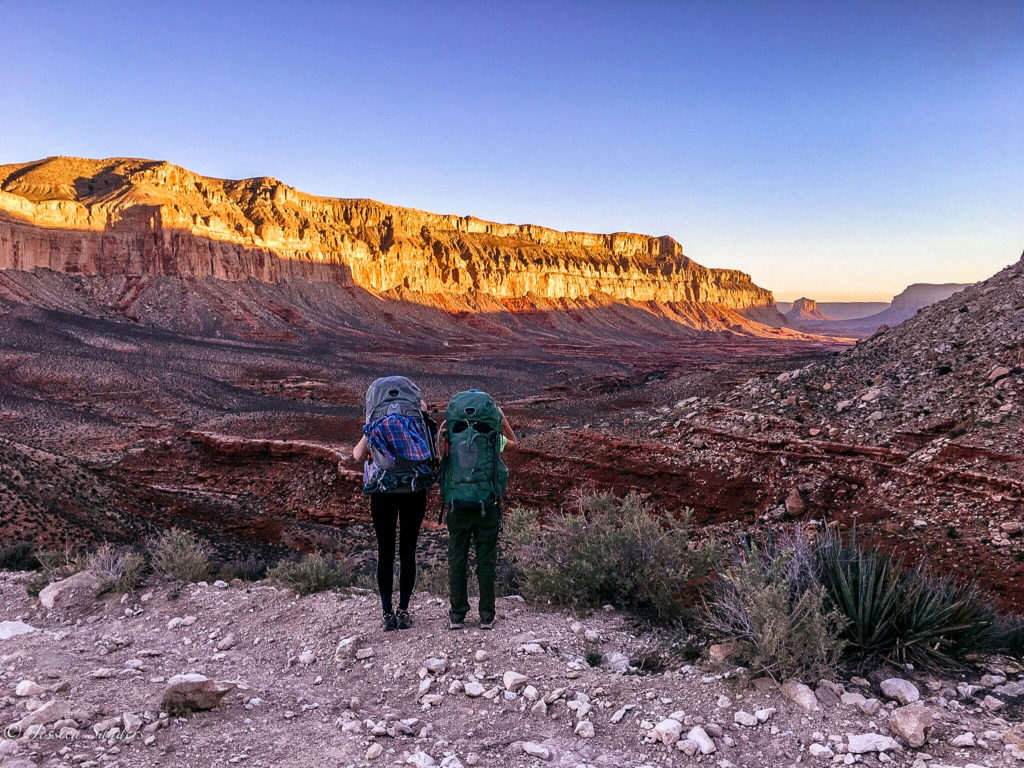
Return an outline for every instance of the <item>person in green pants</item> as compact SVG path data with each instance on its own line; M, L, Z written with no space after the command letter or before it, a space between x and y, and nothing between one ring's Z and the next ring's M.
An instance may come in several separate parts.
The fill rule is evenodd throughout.
M508 471L500 456L507 447L516 445L516 436L507 419L489 395L478 390L470 390L453 396L446 411L446 419L438 431L438 454L442 461L440 489L447 513L449 540L448 558L450 603L449 629L461 629L470 608L467 595L468 561L471 544L475 548L480 597L479 608L481 629L492 629L495 619L495 584L499 534L501 520L500 501L507 483Z

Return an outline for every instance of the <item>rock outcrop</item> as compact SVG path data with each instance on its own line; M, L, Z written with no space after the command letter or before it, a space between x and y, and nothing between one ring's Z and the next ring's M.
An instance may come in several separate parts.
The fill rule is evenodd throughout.
M30 163L0 166L0 269L30 270L44 268L67 274L142 277L216 278L230 280L335 282L381 292L403 289L420 294L486 295L502 300L582 298L601 293L620 300L714 304L732 310L775 314L772 293L753 284L747 274L733 270L709 269L689 260L674 239L626 233L602 234L556 231L536 226L492 223L468 216L441 215L364 200L324 198L306 194L269 177L231 181L204 177L166 162L120 158L102 160L56 157Z
M787 318L797 323L813 323L830 322L834 319L825 314L819 309L816 301L808 298L800 298L794 302L790 311L785 314Z

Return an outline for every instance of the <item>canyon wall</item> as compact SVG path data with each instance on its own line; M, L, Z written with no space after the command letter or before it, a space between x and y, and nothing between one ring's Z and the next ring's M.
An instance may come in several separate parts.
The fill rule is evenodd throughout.
M165 162L119 158L100 160L57 157L32 163L0 166L0 269L32 270L40 267L67 274L152 277L167 276L239 280L336 282L384 293L397 289L424 294L488 295L500 299L570 299L602 294L621 300L716 304L734 310L773 311L773 296L740 271L705 268L686 257L675 239L626 233L600 234L558 231L530 225L499 224L465 216L442 215L365 200L315 197L267 177L233 181L204 177Z

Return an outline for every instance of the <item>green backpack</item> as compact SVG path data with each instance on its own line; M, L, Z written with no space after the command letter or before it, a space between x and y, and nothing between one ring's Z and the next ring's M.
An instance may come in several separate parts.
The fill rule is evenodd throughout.
M444 502L451 509L479 509L483 515L487 507L497 503L505 493L509 472L501 457L502 415L492 397L483 391L473 389L453 395L446 409L446 433L449 449L441 464L439 488Z

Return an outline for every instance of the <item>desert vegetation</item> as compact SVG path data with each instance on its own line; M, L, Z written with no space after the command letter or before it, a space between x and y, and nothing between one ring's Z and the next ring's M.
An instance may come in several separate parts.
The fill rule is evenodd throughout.
M925 562L914 564L852 534L845 536L826 525L782 529L727 544L696 539L686 510L675 516L638 492L619 497L605 492L577 493L563 509L541 517L537 511L518 506L505 512L498 586L504 594L519 594L531 604L569 609L581 615L610 604L666 639L670 649L718 643L755 673L780 679L828 677L842 667L860 670L884 664L910 664L923 669L958 669L993 653L1024 659L1024 618L1003 614L978 586L934 573ZM0 566L8 570L35 570L25 586L35 595L47 584L87 569L98 579L97 593L136 591L148 580L176 583L222 580L262 581L301 595L360 586L371 588L374 581L355 567L353 558L315 552L270 563L255 557L226 563L215 560L213 545L189 530L172 528L146 542L145 551L104 543L90 552L74 548L35 552L25 544L0 549ZM421 566L419 589L442 595L448 586L443 562Z

